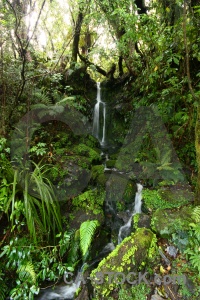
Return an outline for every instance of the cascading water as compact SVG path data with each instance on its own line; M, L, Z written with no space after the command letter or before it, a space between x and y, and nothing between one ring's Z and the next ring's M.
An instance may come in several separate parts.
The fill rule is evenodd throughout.
M74 299L74 296L76 292L80 286L82 278L81 275L82 274L85 263L84 263L74 282L75 283L73 283L69 285L67 284L63 286L56 286L55 289L49 288L45 289L45 291L42 291L36 299L39 300L59 300L68 299L66 300Z
M106 144L106 105L105 103L101 101L101 91L100 82L97 82L97 102L95 105L94 109L93 128L93 134L99 141L102 146ZM103 122L100 121L103 119ZM101 125L102 122L102 127ZM102 114L102 118L101 116Z
M132 221L132 217L137 213L141 213L142 199L142 192L143 186L141 184L137 184L137 191L135 197L135 201L134 210L132 214L127 223L120 227L118 237L118 244L120 244L124 238L130 234L130 229Z

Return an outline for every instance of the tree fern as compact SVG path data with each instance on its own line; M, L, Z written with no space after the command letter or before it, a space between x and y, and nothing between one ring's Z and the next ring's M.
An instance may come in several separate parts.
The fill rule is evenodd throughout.
M93 237L96 230L99 225L99 222L96 220L89 220L84 222L83 222L80 227L80 245L83 257L85 256L91 244L92 240Z
M22 281L28 281L34 284L36 283L36 273L35 273L33 264L31 262L27 262L26 265L22 265L19 267L17 272L19 273L19 279Z

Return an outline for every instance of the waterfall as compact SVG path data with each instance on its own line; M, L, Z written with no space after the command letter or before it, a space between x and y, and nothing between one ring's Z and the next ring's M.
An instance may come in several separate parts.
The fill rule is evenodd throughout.
M80 286L82 279L82 274L85 263L84 263L81 268L80 271L76 277L75 281L72 284L68 285L68 284L61 286L56 286L55 289L49 288L45 289L45 291L42 291L36 299L39 300L57 300L68 299L66 300L74 299L74 296L76 292Z
M102 102L101 99L101 91L100 82L97 82L97 97L96 99L97 101L94 108L93 127L93 134L99 141L101 145L105 145L106 143L106 103ZM103 122L100 121L103 119ZM103 123L102 125L101 127L101 123Z
M137 184L137 191L135 197L135 201L134 210L132 214L127 223L120 227L118 237L118 244L120 244L124 238L128 236L130 233L131 225L132 221L132 217L137 213L141 213L142 197L142 192L143 186L141 184Z

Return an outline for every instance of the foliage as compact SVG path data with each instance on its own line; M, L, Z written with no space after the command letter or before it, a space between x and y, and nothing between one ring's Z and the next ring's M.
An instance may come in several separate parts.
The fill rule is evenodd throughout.
M49 168L45 165L41 166L34 163L33 164L35 168L32 172L24 170L20 171L16 170L14 172L12 186L12 193L10 197L7 201L5 208L5 212L10 214L10 218L12 222L13 230L18 223L20 215L25 215L26 222L30 235L36 243L39 234L40 238L44 235L46 239L50 239L52 235L55 236L55 232L61 230L61 222L60 209L58 201L55 196L53 188L50 181L45 175Z
M96 220L89 220L84 222L83 222L80 227L80 245L83 257L85 257L85 256L87 253L93 237L96 230L99 225L99 222Z
M5 276L5 275L1 269L0 270L0 300L4 300L6 298L5 296L7 291L7 287L4 280Z
M200 239L200 222L199 224L200 216L200 206L198 206L193 209L192 216L194 222L193 222L189 224L190 228L189 233L189 243L187 246L187 248L184 253L186 254L186 256L189 260L193 268L197 270L199 275L200 275L200 263L199 259Z
M166 193L167 195L168 191L156 190L147 189L143 189L143 193L142 191L143 196L143 200L147 208L151 210L155 210L159 208L165 209L166 208L180 207L188 202L188 199L181 196L182 195L177 195L177 193L171 194L169 193L169 198L171 197L171 199L167 199L166 200L165 195Z
M12 238L8 244L3 247L0 256L4 263L6 272L12 271L14 275L11 280L9 286L11 289L9 295L15 299L22 299L22 294L24 299L34 299L34 295L39 293L39 284L41 281L50 280L54 281L59 279L63 275L66 270L73 271L77 261L68 259L67 262L65 257L70 248L73 247L73 241L74 231L70 232L65 232L62 234L57 235L57 243L53 246L50 245L46 247L33 245L28 236L16 238ZM19 230L18 235L21 233ZM77 258L77 253L75 257Z
M129 289L120 289L119 294L119 300L136 300L140 299L142 300L146 300L146 296L148 295L150 291L150 287L147 287L149 286L143 283L140 283L139 285L133 286Z
M73 206L85 209L86 211L94 213L95 215L102 214L103 203L104 201L105 195L105 191L96 189L92 189L94 190L89 190L81 194L73 199L72 202Z
M100 161L98 160L100 160L100 154L98 152L84 144L79 144L75 149L75 150L79 155L83 155L89 158L90 162Z
M34 153L38 156L42 156L47 153L46 143L39 142L38 144L30 148L29 152L34 154Z

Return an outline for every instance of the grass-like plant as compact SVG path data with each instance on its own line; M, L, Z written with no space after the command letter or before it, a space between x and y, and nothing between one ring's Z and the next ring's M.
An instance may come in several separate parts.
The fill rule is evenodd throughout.
M28 230L35 243L37 242L38 233L46 237L47 241L51 237L51 233L55 237L56 232L61 231L62 227L61 222L60 206L54 192L53 187L50 181L46 176L48 169L48 165L42 165L32 162L34 170L30 172L25 169L21 170L14 170L13 180L12 187L12 194L7 203L5 211L6 213L10 213L10 217L13 226L17 213L16 215L17 202L22 201L22 213L25 217Z

